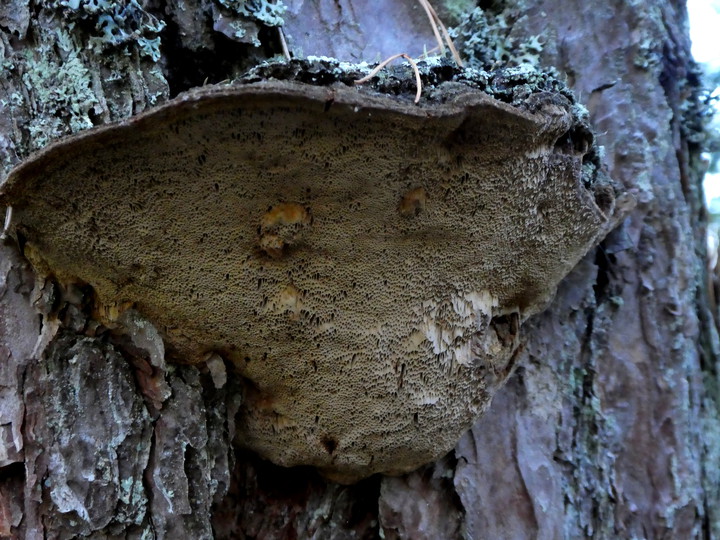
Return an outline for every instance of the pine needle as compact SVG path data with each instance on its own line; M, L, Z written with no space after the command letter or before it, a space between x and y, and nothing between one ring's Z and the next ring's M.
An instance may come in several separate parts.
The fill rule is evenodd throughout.
M417 65L409 55L405 53L399 53L388 58L376 66L369 74L362 78L355 81L354 84L358 85L366 83L370 80L381 70L387 65L394 60L401 57L406 59L410 64L415 75L417 90L414 103L418 103L420 99L422 90L422 84L420 74Z

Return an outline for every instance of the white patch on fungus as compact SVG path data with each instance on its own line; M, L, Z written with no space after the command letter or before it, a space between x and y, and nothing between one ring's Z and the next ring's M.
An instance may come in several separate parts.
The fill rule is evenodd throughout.
M211 353L206 360L206 365L211 376L214 385L216 389L220 389L224 387L227 382L227 374L224 362L220 356L215 353Z
M447 299L438 303L426 301L422 305L422 333L431 345L434 354L448 362L454 362L466 366L472 365L473 361L471 346L472 339L477 335L485 332L492 316L493 309L499 306L498 300L488 291L474 291L464 294L454 293Z
M268 310L272 313L279 314L286 314L296 320L299 316L300 312L303 308L302 294L294 285L287 285L274 297L268 306Z

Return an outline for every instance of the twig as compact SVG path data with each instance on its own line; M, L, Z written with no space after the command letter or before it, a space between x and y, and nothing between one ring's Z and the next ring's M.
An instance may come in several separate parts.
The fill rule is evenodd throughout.
M288 47L284 34L282 27L278 26L278 32L282 49L282 51L286 59L289 61L291 60L291 56Z
M431 23L436 39L440 45L441 52L444 53L444 47L438 32L437 27L439 27L446 43L455 61L459 67L463 67L463 62L445 26L428 0L418 0L427 13Z
M366 83L374 77L378 72L395 59L402 57L406 59L410 64L415 75L417 90L414 102L417 104L420 100L422 88L422 84L419 71L417 65L407 53L399 53L388 58L376 66L369 74L362 78L355 81L354 84L358 85Z
M0 234L0 240L4 240L7 236L8 231L10 228L12 220L12 206L6 206L6 213L5 217L4 226Z
M437 55L440 51L439 47L434 47L428 51L425 47L425 49L419 58L422 59L427 59L432 55Z
M432 29L439 47L441 54L445 54L445 47L441 36L437 28L436 19L436 14L434 17L434 11L427 0L418 0L421 5L425 11L428 17Z

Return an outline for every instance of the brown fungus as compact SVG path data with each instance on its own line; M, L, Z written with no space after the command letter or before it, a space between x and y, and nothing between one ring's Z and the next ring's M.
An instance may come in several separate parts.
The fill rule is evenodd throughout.
M172 359L196 363L213 352L233 361L247 385L237 442L280 465L314 465L331 478L348 483L376 472L403 473L444 454L487 407L494 392L506 379L519 350L520 323L545 305L561 279L612 225L613 191L604 189L599 208L592 183L583 178L583 151L569 152L564 141L575 126L570 104L532 94L532 112L506 104L470 87L435 88L435 100L414 107L408 100L343 86L318 87L296 82L262 82L197 90L124 122L84 132L47 148L18 166L0 188L0 202L13 207L13 227L25 238L25 252L39 270L91 284L103 306L131 305L159 329Z

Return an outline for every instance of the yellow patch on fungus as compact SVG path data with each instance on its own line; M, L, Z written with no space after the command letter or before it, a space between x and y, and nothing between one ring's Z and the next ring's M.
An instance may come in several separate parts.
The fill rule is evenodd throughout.
M411 217L419 215L425 208L427 200L427 192L422 186L408 191L402 198L399 205L399 212L402 217Z

